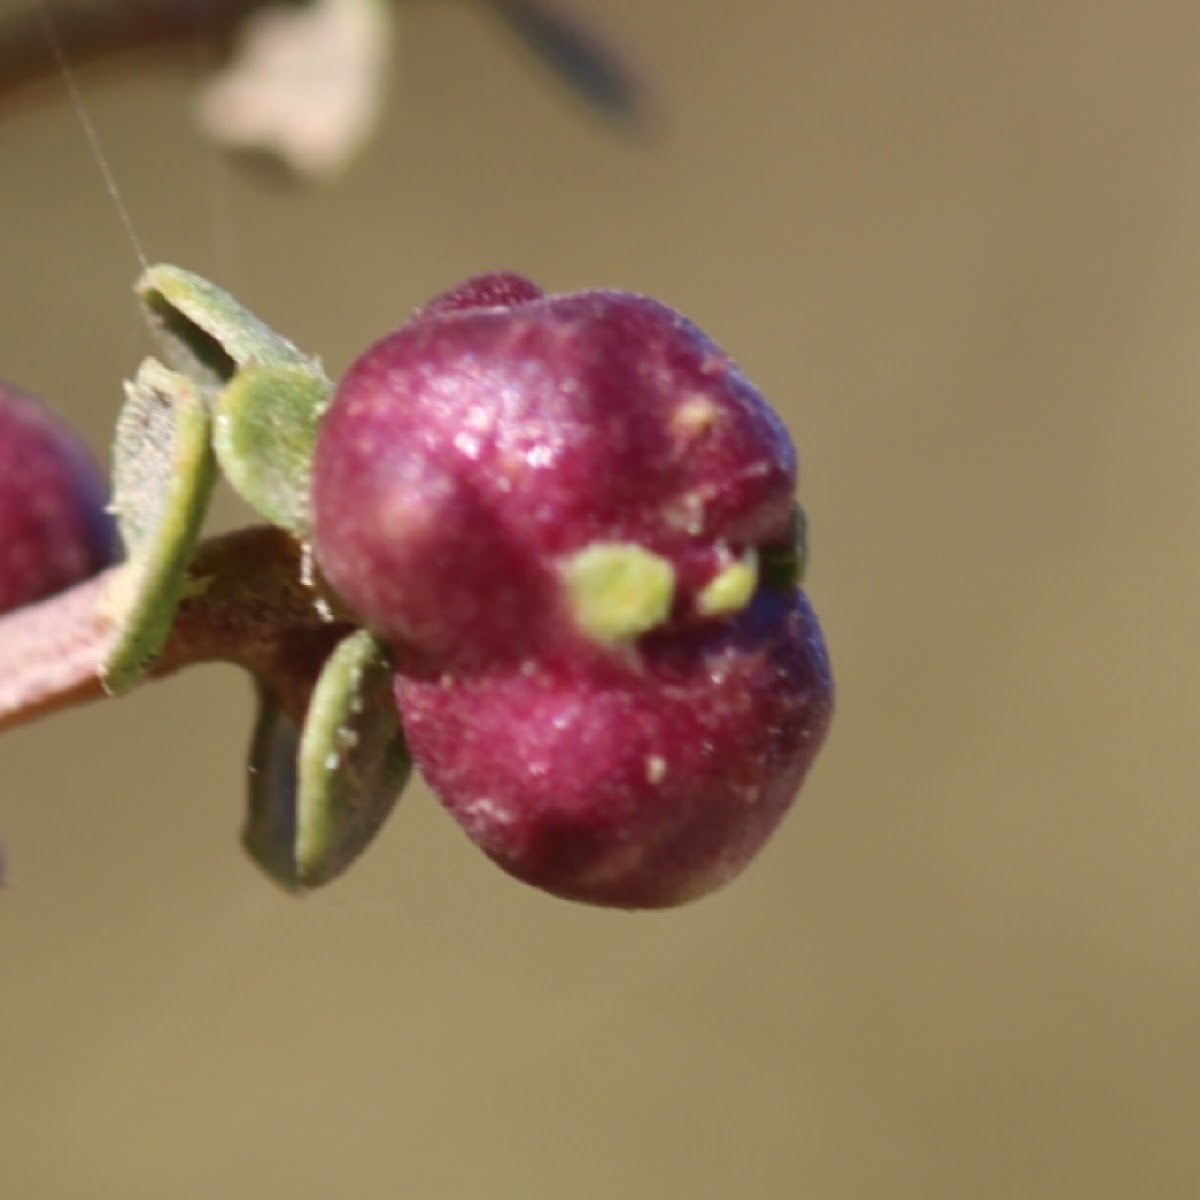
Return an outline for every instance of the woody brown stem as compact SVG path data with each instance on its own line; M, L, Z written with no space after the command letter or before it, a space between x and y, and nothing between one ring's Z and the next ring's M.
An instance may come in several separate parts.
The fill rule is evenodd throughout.
M164 652L147 678L159 678L196 663L223 661L242 666L273 692L289 716L300 721L318 668L335 644L353 628L347 621L329 616L328 600L305 581L300 548L290 536L274 527L253 527L203 542L188 573L194 585L181 605ZM78 705L106 697L100 674L118 636L118 622L105 602L108 589L124 567L117 566L59 595L0 617L0 731Z

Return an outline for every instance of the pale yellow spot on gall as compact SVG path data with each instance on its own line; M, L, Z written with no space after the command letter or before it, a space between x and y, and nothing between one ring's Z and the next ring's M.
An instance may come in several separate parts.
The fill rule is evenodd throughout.
M593 543L564 560L561 571L568 606L577 624L589 637L602 642L618 642L635 638L662 624L669 614L674 597L675 573L671 563L641 546L631 543Z
M731 564L718 573L697 596L696 606L699 613L704 616L721 616L733 614L744 608L754 595L758 582L758 557L754 549L749 549L740 561Z

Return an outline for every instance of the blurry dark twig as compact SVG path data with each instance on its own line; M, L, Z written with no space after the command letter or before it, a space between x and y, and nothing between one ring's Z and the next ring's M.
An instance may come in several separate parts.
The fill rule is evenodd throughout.
M546 0L486 0L489 6L535 55L545 65L593 109L610 119L631 125L644 126L649 117L647 89L623 56L564 10Z

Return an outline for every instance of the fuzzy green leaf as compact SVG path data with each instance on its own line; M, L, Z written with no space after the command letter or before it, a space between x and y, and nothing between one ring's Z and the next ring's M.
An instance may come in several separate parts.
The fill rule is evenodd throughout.
M396 712L391 687L391 665L386 650L366 631L357 631L341 641L321 669L300 733L265 691L260 693L260 713L252 746L249 815L242 839L250 855L277 881L293 891L323 885L342 873L368 846L391 811L409 775L411 763Z
M320 420L328 404L331 388L327 378L307 364L250 365L240 370L219 397L215 411L214 447L220 467L233 487L266 519L304 539L310 527L310 484L312 456Z
M160 263L148 269L134 288L160 338L164 359L206 390L217 390L230 381L239 369L253 363L309 363L309 359L289 341L274 332L225 291L201 277L178 267Z
M187 582L187 570L206 514L216 473L210 442L210 419L207 405L192 381L148 359L128 386L126 402L118 418L113 456L113 506L128 558L106 598L122 624L119 637L101 673L105 688L115 694L127 690L147 673L163 649Z

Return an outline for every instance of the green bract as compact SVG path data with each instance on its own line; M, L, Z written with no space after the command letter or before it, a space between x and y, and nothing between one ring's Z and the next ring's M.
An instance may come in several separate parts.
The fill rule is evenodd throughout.
M412 766L391 698L391 664L385 649L363 630L346 637L330 655L316 683L302 729L298 731L269 693L260 688L260 712L252 745L248 818L242 840L251 856L274 879L289 889L310 888L334 879L365 849L389 814Z
M167 641L176 610L184 594L187 569L199 537L215 478L208 408L193 381L153 360L147 360L127 388L127 398L118 420L113 457L113 506L129 559L107 594L113 612L119 616L120 635L102 671L105 688L117 694L136 684L154 664Z
M330 382L308 364L253 364L240 369L217 399L213 449L227 480L263 517L303 538L311 525L309 490L312 450L320 418L328 402Z
M119 630L103 674L105 687L116 693L132 686L153 669L167 646L182 603L211 589L213 620L235 621L227 606L231 580L211 578L193 567L217 469L265 519L300 541L308 535L312 446L333 386L318 365L210 282L179 268L162 265L148 269L136 291L160 340L163 360L147 359L128 388L114 447L114 506L129 559L106 596ZM243 841L254 859L288 889L315 887L337 876L365 848L389 813L409 773L409 760L390 693L390 663L385 649L366 632L349 633L338 642L320 639L311 665L291 651L283 629L272 652L289 660L290 707L260 676L266 651L247 646L238 661L258 679L260 710L251 748L249 810ZM320 612L335 638L338 628L323 594L313 590L305 617L308 626ZM297 725L297 703L305 710Z

